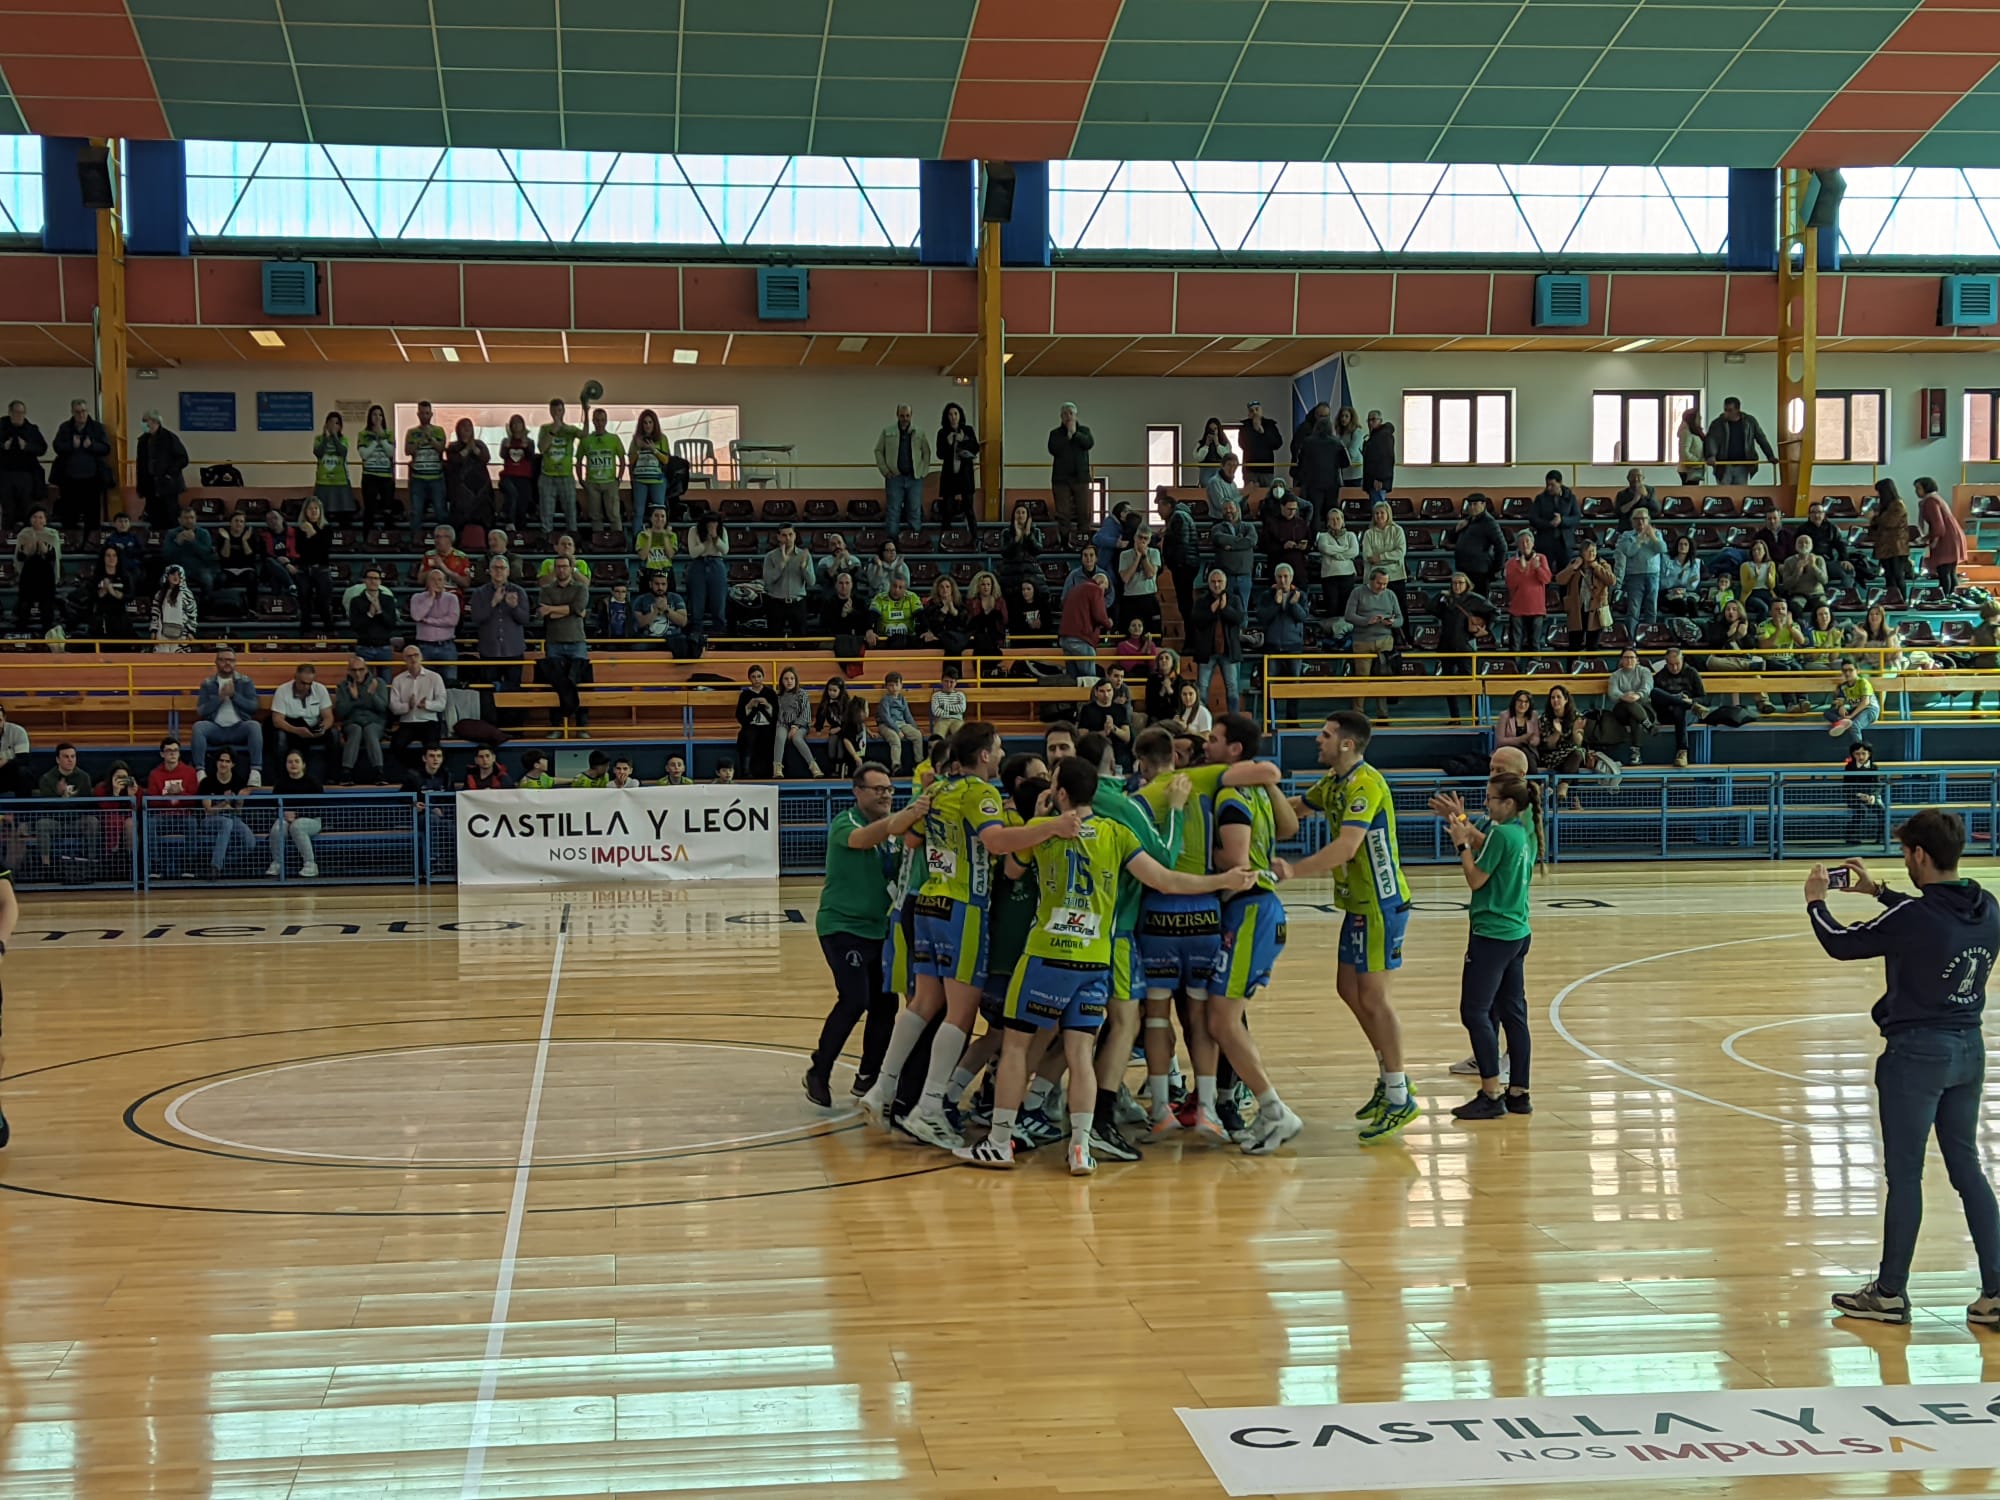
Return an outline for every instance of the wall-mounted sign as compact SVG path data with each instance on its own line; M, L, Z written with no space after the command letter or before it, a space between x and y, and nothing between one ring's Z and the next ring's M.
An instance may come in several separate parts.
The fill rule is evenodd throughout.
M234 432L237 427L237 397L233 391L182 391L179 396L179 414L178 429L182 432Z
M257 427L260 432L289 431L313 432L319 425L315 418L314 393L310 391L258 391L256 395Z

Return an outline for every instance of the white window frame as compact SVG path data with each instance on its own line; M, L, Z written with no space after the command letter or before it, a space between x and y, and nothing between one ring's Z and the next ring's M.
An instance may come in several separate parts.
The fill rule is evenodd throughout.
M1601 389L1593 392L1591 418L1591 463L1598 466L1651 466L1672 465L1678 462L1677 436L1682 411L1699 406L1699 392L1683 389ZM1632 457L1633 407L1636 402L1658 401L1660 425L1659 442L1656 457ZM1598 402L1616 400L1619 404L1619 435L1609 454L1603 452L1598 445Z
M1511 466L1514 452L1515 391L1511 389L1450 388L1403 391L1401 410L1403 422L1398 434L1402 463L1409 467L1486 468ZM1439 454L1437 437L1442 414L1460 405L1464 407L1468 438L1465 457L1449 457ZM1501 453L1479 448L1479 404L1496 399L1505 403ZM1428 417L1420 424L1411 420L1412 405L1428 403ZM1419 433L1423 433L1423 447L1417 446Z

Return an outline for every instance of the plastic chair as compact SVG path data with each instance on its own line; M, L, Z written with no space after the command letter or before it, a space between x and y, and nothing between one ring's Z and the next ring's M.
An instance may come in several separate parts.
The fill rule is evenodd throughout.
M1420 514L1423 519L1437 519L1456 520L1458 513L1457 503L1449 497L1434 497L1425 497L1421 503Z
M713 443L707 438L686 438L674 440L673 447L674 455L686 460L690 467L689 484L713 485L717 482L718 470Z

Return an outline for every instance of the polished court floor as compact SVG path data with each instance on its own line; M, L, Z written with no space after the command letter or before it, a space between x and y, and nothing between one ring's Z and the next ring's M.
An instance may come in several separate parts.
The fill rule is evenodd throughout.
M1165 1500L1221 1495L1174 1408L1825 1385L2000 1382L2000 1338L1966 1329L1970 1254L1955 1198L1935 1169L1908 1330L1835 1324L1825 1297L1871 1272L1880 1192L1869 1076L1879 967L1828 963L1804 930L1798 866L1568 866L1540 885L1530 974L1537 1039L1534 1118L1457 1125L1462 887L1453 871L1413 873L1420 903L1398 992L1426 1119L1389 1149L1359 1149L1350 1114L1368 1090L1367 1059L1331 984L1336 924L1324 886L1289 890L1291 946L1254 1024L1285 1095L1310 1121L1295 1150L1269 1160L1177 1143L1073 1181L1048 1152L1010 1176L979 1175L810 1107L796 1082L830 990L811 927L812 883L644 894L486 895L370 890L65 899L31 893L6 963L5 1101L16 1139L0 1157L0 1497L804 1496L832 1485L859 1500L1069 1496ZM1994 1468L1563 1487L1593 1497L1971 1495L2000 1489Z

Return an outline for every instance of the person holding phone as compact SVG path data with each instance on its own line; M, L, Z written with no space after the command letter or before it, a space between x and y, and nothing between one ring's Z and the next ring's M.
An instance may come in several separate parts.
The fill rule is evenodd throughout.
M1958 874L1967 831L1956 814L1926 808L1894 830L1915 895L1879 884L1859 860L1843 861L1850 891L1874 898L1884 908L1877 916L1848 927L1834 918L1826 903L1834 872L1816 863L1803 886L1812 932L1829 956L1840 961L1883 958L1887 987L1870 1014L1886 1041L1875 1071L1887 1192L1882 1256L1876 1277L1857 1291L1833 1294L1832 1306L1843 1317L1893 1324L1911 1323L1908 1277L1922 1218L1922 1182L1928 1138L1935 1132L1953 1187L1961 1198L1978 1263L1981 1287L1966 1316L1976 1326L2000 1327L2000 1209L1980 1158L1978 1139L1985 1069L1982 1015L1996 952L2000 952L2000 904L1977 883Z

